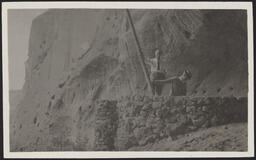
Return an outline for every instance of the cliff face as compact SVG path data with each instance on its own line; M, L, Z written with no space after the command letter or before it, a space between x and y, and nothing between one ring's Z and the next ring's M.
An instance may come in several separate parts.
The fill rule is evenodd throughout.
M15 121L11 129L14 138L10 150L95 150L95 144L95 109L95 101L99 99L117 99L134 94L148 95L146 83L138 58L134 40L127 19L125 10L78 10L51 10L37 17L32 24L29 46L29 57L26 63L26 80L23 88L24 96L14 117ZM153 57L155 49L161 49L161 58L162 68L167 69L167 76L172 76L181 73L185 68L189 68L193 75L192 80L188 82L188 96L229 96L246 97L248 88L247 49L247 39L246 12L238 11L162 10L131 10L139 40L145 57ZM163 92L163 96L168 94L170 86L166 85Z

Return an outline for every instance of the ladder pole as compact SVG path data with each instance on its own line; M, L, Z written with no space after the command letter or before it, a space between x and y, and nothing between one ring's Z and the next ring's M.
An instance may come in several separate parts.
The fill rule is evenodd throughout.
M138 52L137 52L138 54L142 69L148 85L151 93L153 96L153 91L151 82L149 76L149 74L146 68L145 60L144 56L142 52L142 50L139 43L137 35L135 29L131 15L129 10L127 8L126 10L128 17L129 22L131 26L133 35L136 43L136 45Z

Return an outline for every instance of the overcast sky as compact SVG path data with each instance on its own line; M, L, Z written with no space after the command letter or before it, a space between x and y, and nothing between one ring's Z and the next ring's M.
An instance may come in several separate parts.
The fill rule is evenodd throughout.
M24 83L25 73L25 64L24 64L27 58L28 50L28 44L31 25L34 18L39 15L46 11L45 9L9 9L8 12L8 47L9 69L9 81L10 89L13 90L17 89L21 89Z

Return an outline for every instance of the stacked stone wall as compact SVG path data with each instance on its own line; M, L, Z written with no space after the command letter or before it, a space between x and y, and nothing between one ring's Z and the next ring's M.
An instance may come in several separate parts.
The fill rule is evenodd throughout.
M230 123L241 122L247 122L247 98L245 97L240 98L230 97L151 97L136 95L135 96L127 97L117 101L100 101L96 117L97 117L96 128L102 134L96 134L96 139L98 148L104 150L126 150L131 147L136 146L143 146L150 143L153 143L164 138L168 138L177 139L180 135L201 129ZM100 126L98 122L98 121L100 121Z
M105 100L97 102L96 109L95 129L95 150L105 150L109 151L110 150L114 150L115 148L114 144L114 140L116 136L117 123L118 117L117 119L116 101L112 101Z

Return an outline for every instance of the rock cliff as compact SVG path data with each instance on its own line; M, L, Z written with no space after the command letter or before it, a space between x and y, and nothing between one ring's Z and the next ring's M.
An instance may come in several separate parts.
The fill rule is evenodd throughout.
M121 107L114 102L136 94L150 97L148 92L145 78L137 56L135 44L125 10L101 10L67 9L63 10L53 9L37 17L33 21L30 34L28 59L26 63L26 76L23 90L24 96L20 103L15 115L12 115L14 120L11 130L12 138L11 151L80 150L126 150L135 145L133 141L124 143L120 135L131 136L127 130L119 127L126 127L118 116ZM131 10L139 40L145 57L153 57L155 49L160 49L162 68L167 69L167 76L173 76L179 74L187 67L191 70L193 77L187 84L188 92L187 97L238 97L247 97L248 85L247 50L247 39L246 12L231 10L220 11L212 10ZM97 128L111 127L104 132L109 139L100 141L102 135ZM104 109L104 104L98 105L97 100L106 99L106 103L110 103L110 108ZM242 103L238 102L234 104L240 104L238 108L247 111L246 102ZM165 85L162 95L168 95L171 86ZM160 126L156 123L168 124L159 116L160 120L150 124ZM230 121L224 121L231 123L236 121L232 117ZM98 106L102 106L102 111L97 110ZM150 138L144 142L138 142L144 144L148 142ZM157 109L161 104L155 104ZM239 122L244 122L244 119L239 119ZM124 115L130 111L124 111ZM235 112L232 116L238 115ZM97 120L98 116L102 119Z

